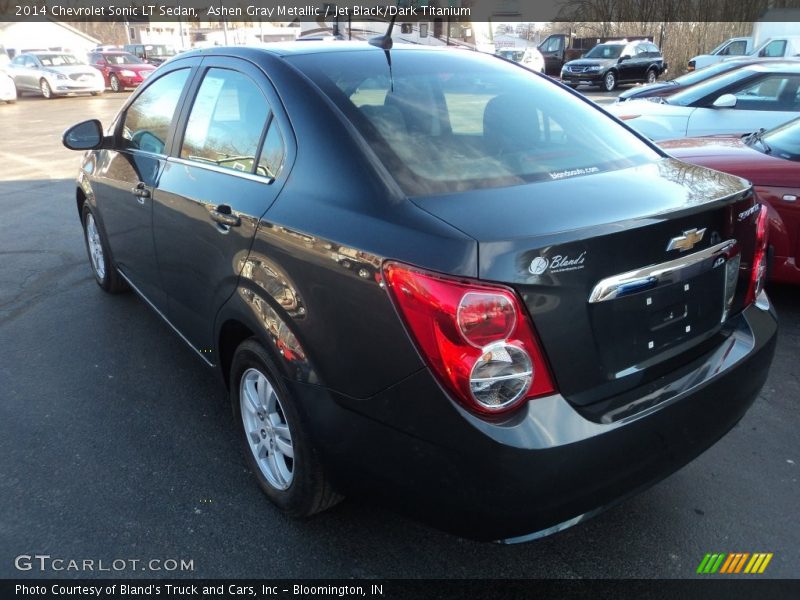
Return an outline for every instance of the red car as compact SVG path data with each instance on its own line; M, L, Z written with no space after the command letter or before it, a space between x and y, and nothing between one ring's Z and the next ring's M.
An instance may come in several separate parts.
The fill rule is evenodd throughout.
M762 130L743 136L720 136L689 138L666 141L659 143L667 152L684 161L740 176L751 181L761 202L768 206L770 220L769 239L774 253L771 269L771 280L780 282L800 284L800 117L768 131Z
M120 92L127 88L135 88L145 80L156 68L152 65L144 62L133 54L121 51L107 51L103 52L93 52L89 54L89 63L102 72L107 86L114 92Z

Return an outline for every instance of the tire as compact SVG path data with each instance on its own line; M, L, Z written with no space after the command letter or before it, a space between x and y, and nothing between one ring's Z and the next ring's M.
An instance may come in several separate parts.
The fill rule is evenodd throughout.
M112 294L118 294L129 290L128 286L113 266L107 244L102 230L96 221L88 204L84 204L82 211L82 219L84 234L84 239L91 268L97 283L105 292Z
M40 81L40 91L42 95L45 99L52 99L54 96L51 88L49 83L46 79L42 78Z
M98 96L103 94L102 90L97 92L90 92L91 96Z
M645 83L650 84L652 84L656 82L658 75L655 69L649 69L646 74Z
M616 74L614 71L610 71L603 77L602 89L608 92L613 91L617 85L617 81Z
M295 518L305 518L329 508L341 500L328 481L309 438L308 431L288 390L279 376L266 350L252 338L245 341L237 348L232 361L230 377L230 398L247 464L267 497L283 512Z
M110 77L110 87L113 92L118 93L124 91L117 76L113 74Z

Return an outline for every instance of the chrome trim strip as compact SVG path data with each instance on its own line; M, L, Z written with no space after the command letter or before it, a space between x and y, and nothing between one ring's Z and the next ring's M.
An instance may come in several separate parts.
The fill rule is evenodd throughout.
M128 277L124 275L121 270L117 269L117 273L122 277L141 299L145 301L156 314L161 317L164 322L171 327L174 332L210 367L215 367L216 365L208 360L208 358L201 353L170 321L143 293L136 285L132 283Z
M691 277L709 268L713 268L713 260L721 254L729 252L736 244L736 240L731 239L698 252L681 257L667 262L645 267L609 277L602 280L595 285L588 299L588 303L597 303L614 299L632 293L649 289L655 288L661 285L674 283ZM708 261L709 265L703 264Z
M268 185L273 183L275 179L254 174L221 167L211 164L204 163L197 161L193 161L176 157L167 157L166 162L177 164L190 167L196 167L214 172L233 176Z

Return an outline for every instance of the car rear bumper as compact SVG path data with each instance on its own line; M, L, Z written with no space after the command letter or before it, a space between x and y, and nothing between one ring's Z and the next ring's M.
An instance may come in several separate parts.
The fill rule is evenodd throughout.
M677 375L646 384L637 398L600 413L582 408L580 412L559 394L532 401L508 422L491 424L467 413L445 398L427 370L422 370L371 399L357 400L329 393L319 387L292 384L333 480L344 489L374 496L434 526L473 539L523 541L564 529L663 479L709 448L739 421L755 399L766 378L775 346L778 321L764 294L761 308L753 305L726 325L729 335L721 345Z

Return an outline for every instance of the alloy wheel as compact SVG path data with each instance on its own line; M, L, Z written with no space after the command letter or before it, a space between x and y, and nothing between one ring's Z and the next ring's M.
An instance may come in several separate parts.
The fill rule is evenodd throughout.
M270 486L278 490L287 490L292 483L294 475L294 450L290 428L288 423L276 389L262 372L254 368L249 368L242 375L240 382L240 412L248 445L258 467Z
M42 79L40 82L40 89L42 96L46 99L50 99L52 96L52 91L50 86L46 79Z
M613 91L616 85L616 80L615 76L613 72L608 72L604 79L604 86L606 91Z
M113 92L120 92L121 88L119 80L115 75L112 75L110 79L110 86Z
M90 257L93 269L99 280L104 280L106 275L105 261L102 243L96 223L92 214L87 215L85 233Z
M651 70L647 72L647 83L651 84L656 82L657 77L655 71Z

